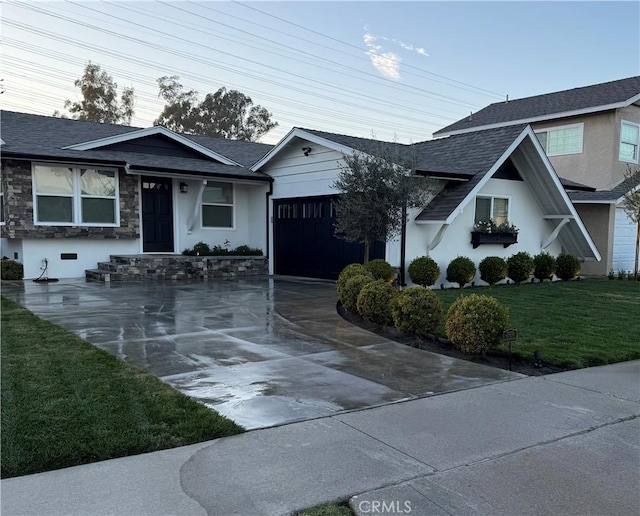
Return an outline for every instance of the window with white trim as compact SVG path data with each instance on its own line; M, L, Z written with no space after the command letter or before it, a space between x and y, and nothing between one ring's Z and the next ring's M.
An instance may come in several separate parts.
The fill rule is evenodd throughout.
M620 137L619 160L625 162L638 163L639 159L640 133L640 125L632 122L622 121L621 126Z
M234 187L232 183L214 182L208 181L202 195L202 228L234 228Z
M497 225L509 222L509 198L493 197L479 197L476 198L474 223L492 220Z
M552 128L536 130L535 133L548 156L552 156L570 154L581 153L583 149L583 123L571 125L561 126Z
M118 222L118 212L117 208L118 192L117 171L99 168L68 167L57 165L34 165L33 170L35 224L103 226L115 226Z

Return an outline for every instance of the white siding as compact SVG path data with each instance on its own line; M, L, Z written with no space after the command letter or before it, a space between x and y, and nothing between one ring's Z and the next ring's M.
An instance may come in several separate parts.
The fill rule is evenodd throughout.
M428 254L440 265L441 273L437 286L441 283L450 286L445 279L447 266L452 259L458 256L467 256L477 264L487 256L498 256L506 258L520 251L529 252L532 256L541 252L541 245L553 230L552 223L542 219L542 211L531 194L529 187L524 182L496 179L491 179L480 191L480 195L492 195L510 198L510 221L519 229L518 242L506 248L501 245L481 245L474 250L471 244L471 233L474 224L475 206L474 201L470 202L451 224L439 245ZM433 240L441 225L419 225L412 222L408 224L406 266L415 258L426 254L427 245ZM546 251L556 256L562 250L557 239ZM480 282L478 273L476 280Z
M612 267L616 273L620 270L630 271L634 271L636 244L637 225L630 220L622 208L616 208L613 250L613 260Z

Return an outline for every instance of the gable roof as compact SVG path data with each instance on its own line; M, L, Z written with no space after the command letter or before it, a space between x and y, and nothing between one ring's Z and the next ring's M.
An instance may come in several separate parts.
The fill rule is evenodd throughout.
M272 179L264 174L251 171L248 167L273 146L264 144L174 133L164 128L157 127L145 129L119 125L66 119L8 111L0 111L0 126L5 143L2 147L3 157L37 160L53 160L118 166L133 170L160 171L172 173L267 181ZM151 134L161 134L193 150L197 149L203 159L159 155L101 148L118 142L147 137Z
M583 87L524 98L520 99L494 103L469 116L435 132L433 136L441 136L458 134L501 126L535 122L609 110L623 107L640 102L640 75L629 78Z

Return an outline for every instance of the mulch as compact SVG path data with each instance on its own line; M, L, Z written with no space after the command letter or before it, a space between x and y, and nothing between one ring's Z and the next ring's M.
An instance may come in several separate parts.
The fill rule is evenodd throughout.
M345 310L339 301L336 310L342 318L355 325L396 342L427 351L493 367L516 372L530 376L538 376L565 371L566 369L556 367L544 362L539 365L535 364L534 358L528 359L517 356L512 356L510 361L509 353L498 351L492 351L483 356L477 356L466 354L454 347L452 343L448 340L431 335L424 338L418 338L402 333L392 326L379 326L369 322Z

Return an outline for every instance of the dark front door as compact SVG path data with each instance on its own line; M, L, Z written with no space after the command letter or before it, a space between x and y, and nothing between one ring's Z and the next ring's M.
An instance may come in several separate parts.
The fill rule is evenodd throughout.
M142 176L142 226L143 252L174 252L173 229L172 179L146 176Z
M274 240L275 270L276 274L332 279L336 279L340 271L349 263L362 263L364 255L364 245L350 243L336 237L334 229L335 219L335 210L333 204L334 196L323 196L320 197L299 198L274 201ZM384 243L377 241L370 251L370 259L384 258Z

